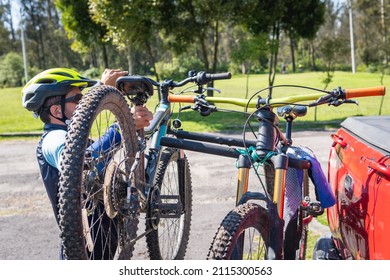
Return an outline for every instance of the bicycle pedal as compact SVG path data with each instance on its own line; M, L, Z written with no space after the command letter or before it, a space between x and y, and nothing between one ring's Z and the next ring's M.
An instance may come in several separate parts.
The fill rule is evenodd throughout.
M320 202L310 202L307 206L307 208L306 208L310 216L311 214L314 218L315 217L322 215L324 213L324 209L322 207Z

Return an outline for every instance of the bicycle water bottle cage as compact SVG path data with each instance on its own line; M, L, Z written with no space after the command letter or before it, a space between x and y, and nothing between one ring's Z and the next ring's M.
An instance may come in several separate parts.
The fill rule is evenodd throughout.
M138 76L123 76L118 78L116 82L116 86L122 94L128 97L133 104L137 105L144 105L147 101L147 100L153 96L153 87L150 81L146 77Z
M279 117L282 117L287 120L294 120L295 118L305 116L307 113L307 108L306 106L294 105L296 106L287 105L286 106L278 107L277 109L277 113Z

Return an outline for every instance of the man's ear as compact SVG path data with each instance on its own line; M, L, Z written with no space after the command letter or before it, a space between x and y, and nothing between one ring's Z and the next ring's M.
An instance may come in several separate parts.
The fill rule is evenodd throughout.
M50 108L51 115L55 117L62 118L62 113L61 106L59 105L52 105Z

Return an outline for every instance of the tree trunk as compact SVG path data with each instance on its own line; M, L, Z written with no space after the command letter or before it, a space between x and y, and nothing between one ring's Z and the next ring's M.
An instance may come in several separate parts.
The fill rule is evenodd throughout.
M150 43L147 41L145 41L145 45L148 53L150 57L152 64L153 72L155 73L155 77L158 82L160 80L159 77L156 66L156 62L154 57ZM160 102L161 98L161 93L159 88L158 90L158 99Z
M217 19L215 27L214 46L214 52L212 66L212 73L216 73L217 69L218 57L219 37L219 22ZM211 90L208 90L207 92L207 96L213 96L214 94L215 93ZM214 87L214 81L212 81L208 83L208 87Z
M209 71L210 68L208 58L208 53L207 48L203 34L202 33L199 37L201 48L203 60L205 68L205 71Z
M13 24L13 20L11 6L10 0L8 0L7 7L7 9L9 13L9 19L10 19L8 23L10 26L10 30L12 42L13 45L16 45L16 41L15 32Z
M276 74L277 62L278 53L279 47L279 43L280 29L279 22L276 22L273 27L271 41L272 39L271 55L269 67L269 86L271 87L273 86ZM272 88L270 88L269 93L270 97L272 94Z
M292 67L292 71L295 72L296 72L295 55L295 42L292 36L290 34L289 38L290 36L290 45L291 55Z
M96 68L98 67L98 63L96 51L96 47L93 47L91 54L91 59L92 65L95 69Z
M314 45L311 41L310 47L310 51L311 65L312 71L315 71L316 70L315 55L315 50Z
M105 43L103 43L101 44L102 48L103 62L106 69L107 69L111 68L109 66L107 51L107 49Z
M216 71L218 60L218 56L219 38L219 22L217 19L215 27L214 45L214 52L213 61L212 72L215 73Z
M127 56L126 54L128 65L128 71L129 75L132 75L133 73L133 66L132 59L131 50L131 46L129 45L126 51Z

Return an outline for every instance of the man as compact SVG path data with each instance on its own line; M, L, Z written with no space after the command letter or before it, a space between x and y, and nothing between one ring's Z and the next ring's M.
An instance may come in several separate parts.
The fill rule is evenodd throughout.
M58 190L59 170L62 150L63 150L67 131L67 127L78 103L82 97L82 89L93 86L97 83L107 85L115 86L116 81L119 77L127 74L127 71L123 71L116 69L106 69L103 74L100 82L83 77L75 71L67 68L55 68L44 71L32 78L25 86L22 90L22 102L24 107L30 111L33 111L35 116L40 118L44 124L44 132L38 145L37 150L37 158L42 178L58 224L58 210L57 206L58 202ZM139 129L148 126L153 117L152 113L145 107L141 106L132 107L132 112L136 128Z

